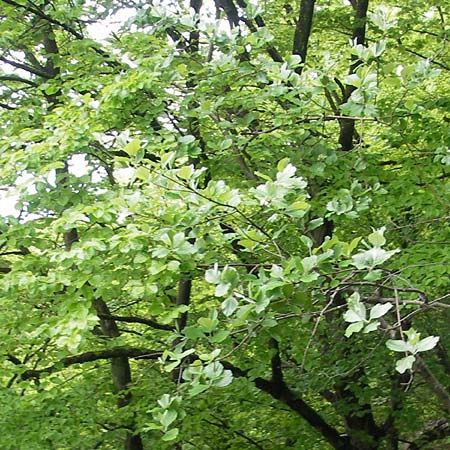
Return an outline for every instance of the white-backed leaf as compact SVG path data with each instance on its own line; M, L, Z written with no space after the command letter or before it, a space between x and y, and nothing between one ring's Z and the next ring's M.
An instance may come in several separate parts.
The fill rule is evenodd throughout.
M350 337L353 333L359 332L363 328L365 323L362 321L360 322L358 322L350 324L346 329L345 334L346 337Z
M393 351L398 352L404 352L409 350L410 348L410 344L409 346L407 342L400 340L388 340L386 343L387 348Z
M412 367L415 361L415 357L411 355L408 356L397 361L396 365L396 369L399 373L403 374L406 370L410 370Z
M363 333L369 333L376 330L380 324L380 322L378 321L374 321L365 326Z
M390 303L387 303L383 304L377 304L373 307L371 308L370 315L370 320L378 319L379 318L383 316L391 309L393 305Z
M439 340L439 337L435 336L430 336L428 337L423 339L418 342L415 347L416 347L417 352L421 352L428 351L434 348Z

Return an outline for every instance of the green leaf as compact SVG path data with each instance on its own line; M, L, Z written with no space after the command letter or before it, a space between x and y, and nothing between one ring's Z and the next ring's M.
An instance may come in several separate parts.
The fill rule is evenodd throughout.
M205 337L205 335L201 329L197 327L193 326L188 326L183 329L183 334L188 338L193 340Z
M189 395L192 397L193 397L200 394L200 393L204 392L209 389L210 385L208 385L198 384L190 389L189 391Z
M175 440L178 436L179 432L179 429L177 428L173 428L163 435L162 440L166 442Z
M226 330L220 330L216 332L215 332L213 336L208 340L211 342L216 343L220 343L224 341L230 334L230 332Z
M372 232L368 237L369 242L375 247L381 247L385 244L386 240L384 237L385 226L381 228Z
M178 415L177 411L168 409L161 414L160 418L160 422L163 426L163 429L166 430L176 419Z
M218 265L216 263L214 267L215 268L206 270L205 275L205 280L209 283L214 284L218 284L220 281L220 273L218 269Z
M361 253L357 254L352 257L352 263L359 269L371 269L376 266L382 264L392 257L392 256L400 251L397 249L389 251L376 247Z
M128 154L130 156L135 156L138 152L140 149L141 143L140 139L132 139L124 148L124 152Z
M371 270L364 276L364 280L366 281L373 282L378 280L382 278L383 274L382 270L375 269L377 270Z
M227 283L225 284L221 283L217 285L215 291L215 296L217 297L221 297L225 296L229 292L231 285Z
M323 224L323 218L320 218L312 220L308 223L307 230L305 231L311 231L315 229L316 229Z
M364 303L358 301L359 297L359 293L357 297L350 297L348 300L348 304L349 308L344 314L344 320L348 322L357 322L366 320L366 308Z
M198 319L198 323L200 327L202 332L208 333L212 332L218 325L218 320L204 317Z
M192 135L184 135L186 136L182 136L177 140L182 144L189 144L193 142L195 142L195 137Z

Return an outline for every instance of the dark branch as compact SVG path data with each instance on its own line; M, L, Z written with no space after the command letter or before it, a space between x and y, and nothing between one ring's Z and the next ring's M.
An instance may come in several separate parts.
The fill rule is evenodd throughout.
M294 35L293 49L292 53L301 57L302 66L297 69L297 73L301 73L305 63L307 54L308 43L311 32L312 21L313 17L315 0L301 0L298 20L297 20Z
M352 36L352 40L358 44L364 45L365 41L366 25L368 5L368 0L360 0L352 2L354 17L352 27L353 31ZM353 147L353 139L355 135L355 119L344 119L340 121L340 128L339 143L343 151L350 151ZM353 92L356 88L351 85L345 85L345 94L342 100L342 103L347 102ZM361 62L357 57L353 55L349 73L353 74L361 63Z
M347 437L341 436L337 430L331 426L311 407L301 398L291 391L284 381L277 382L269 381L258 377L252 380L257 388L267 393L287 406L294 411L310 424L311 426L323 436L334 449L339 450L359 450L352 445ZM227 369L232 371L233 375L237 377L248 377L248 372L239 368L228 362L222 361L222 365Z
M36 369L26 370L21 376L22 380L26 380L32 378L37 378L43 374L47 374L55 372L61 369L61 367L66 368L73 365L96 361L98 360L124 357L144 359L157 359L162 355L162 351L153 351L144 349L128 348L118 348L114 349L87 352L82 354L63 358L57 363L42 369Z
M0 81L21 82L19 83L27 84L34 87L38 86L38 84L30 80L14 75L3 75L5 76L0 76Z
M419 450L431 442L438 440L443 439L450 436L450 422L446 419L441 419L428 424L415 440L406 447L406 450Z
M269 346L273 353L271 360L271 372L272 370L271 381L274 383L283 383L283 375L281 365L281 361L278 341L272 337L269 342Z
M169 325L160 324L150 319L143 318L139 317L129 316L120 316L104 314L99 313L98 316L100 319L111 320L122 322L133 323L138 323L143 324L156 329L170 331L175 329Z
M234 434L241 437L250 443L257 448L261 450L264 450L264 447L263 447L257 442L253 439L246 435L241 431L233 429L226 421L219 417L215 416L211 414L213 418L217 420L219 423L214 422L206 419L204 421L209 424L210 424L219 428L224 428L230 431Z
M24 64L14 61L11 60L2 56L0 56L0 61L1 61L14 67L18 69L21 69L26 71L37 76L42 77L46 79L50 78L49 74L46 72Z

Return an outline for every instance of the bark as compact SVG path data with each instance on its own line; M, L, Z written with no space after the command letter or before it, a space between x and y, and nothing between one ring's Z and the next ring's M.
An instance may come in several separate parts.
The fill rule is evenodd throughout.
M118 356L111 359L111 372L112 380L115 391L119 394L118 401L118 407L121 408L128 405L131 400L131 394L127 392L128 386L131 381L131 371L128 356ZM131 431L127 431L124 442L124 450L143 450L143 446L141 438L139 434L135 434ZM115 321L110 319L100 319L100 326L104 335L111 338L119 337L120 333ZM101 299L97 299L93 301L93 306L98 315L104 315L109 316L111 315L107 304ZM131 429L133 428L131 424Z
M301 57L302 65L296 71L300 74L303 69L306 59L309 39L311 32L315 0L301 0L300 5L299 15L297 20L294 34L293 49L292 53Z
M352 38L358 44L364 45L366 28L367 13L369 0L356 0L351 3L354 10L354 14ZM343 151L349 151L354 147L353 141L355 134L355 119L341 119L339 122L340 128L339 143ZM346 85L345 88L342 103L347 102L355 88L354 86ZM361 63L354 57L352 57L352 63L350 67L349 74L353 74Z

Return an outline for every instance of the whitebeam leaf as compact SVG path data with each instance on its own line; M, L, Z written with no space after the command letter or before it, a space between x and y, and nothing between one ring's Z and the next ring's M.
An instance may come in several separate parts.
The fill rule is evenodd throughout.
M393 306L390 302L385 304L377 304L373 307L371 308L370 315L370 320L378 319L379 318L385 315Z

